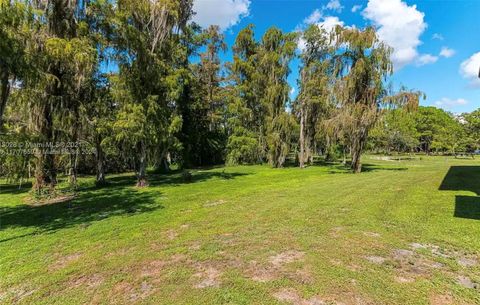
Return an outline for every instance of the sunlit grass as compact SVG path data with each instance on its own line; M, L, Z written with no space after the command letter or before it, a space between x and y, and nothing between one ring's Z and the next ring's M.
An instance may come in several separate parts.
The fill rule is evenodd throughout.
M428 156L411 160L389 161L373 157L365 159L365 173L353 175L339 165L276 169L265 166L247 166L194 170L191 183L185 183L180 172L151 176L151 187L143 189L134 188L135 180L131 175L110 176L108 187L95 189L93 178L81 178L79 196L71 202L32 208L23 203L29 189L8 185L0 185L0 302L30 304L142 303L150 304L272 304L293 298L306 301L315 298L328 302L355 304L356 300L373 304L427 304L444 298L454 304L480 302L479 291L459 283L459 275L469 279L474 284L480 282L480 199L480 161Z

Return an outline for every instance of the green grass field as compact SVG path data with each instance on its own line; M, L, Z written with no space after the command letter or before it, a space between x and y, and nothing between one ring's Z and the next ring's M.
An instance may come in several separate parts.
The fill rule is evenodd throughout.
M91 178L82 178L80 195L71 202L38 207L23 204L29 189L10 185L0 185L0 303L37 304L352 304L480 304L480 196L480 161L437 157L398 161L388 161L370 157L364 159L365 172L354 176L338 165L277 169L261 166L228 167L193 171L193 181L185 184L180 173L152 176L150 188L136 189L132 175L110 176L110 186L96 189Z

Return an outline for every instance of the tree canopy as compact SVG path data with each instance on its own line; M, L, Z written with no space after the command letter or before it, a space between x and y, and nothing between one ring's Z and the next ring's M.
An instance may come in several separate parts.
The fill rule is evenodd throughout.
M402 88L394 92L389 81L393 70L390 47L380 40L374 28L350 28L337 26L332 32L314 24L299 32L287 33L273 26L257 39L254 25L249 25L239 32L232 47L232 61L222 61L228 48L218 25L203 29L193 22L192 0L42 1L0 0L0 127L2 134L1 174L15 181L34 175L33 192L39 196L55 196L58 175L65 174L74 189L78 173L95 173L99 184L103 184L107 173L130 171L136 172L138 187L148 186L148 171L166 172L173 166L184 168L222 164L245 164L268 163L273 167L283 167L288 164L304 167L319 158L334 162L341 154L354 172L361 172L361 156L367 150L386 153L399 152L448 153L472 152L480 148L480 110L458 117L434 107L417 107L423 93ZM289 78L292 60L300 61L297 96L291 100ZM12 142L24 153L9 151ZM25 150L26 142L31 150Z

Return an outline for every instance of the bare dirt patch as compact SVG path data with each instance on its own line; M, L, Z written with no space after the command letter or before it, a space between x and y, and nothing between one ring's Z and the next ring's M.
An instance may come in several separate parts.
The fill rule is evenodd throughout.
M457 263L463 267L472 267L477 265L477 260L473 258L464 257L460 257L458 258L457 259Z
M201 288L214 287L219 287L221 282L220 281L220 280L222 273L214 267L212 266L201 266L196 267L200 270L193 276L195 277L197 282L194 286L196 288L203 289Z
M377 238L379 238L381 235L379 233L373 232L363 232L364 235L368 237Z
M248 266L246 270L247 275L254 281L259 282L267 282L272 281L278 279L280 275L278 270L277 269L271 266L264 266L260 265L257 261L251 261Z
M458 276L457 279L457 283L462 286L466 288L473 289L480 289L480 287L479 283L477 283L471 280L472 279L466 276Z
M143 281L140 285L140 286L135 289L134 290L129 296L129 300L133 302L137 301L138 300L143 300L153 293L155 290L152 285L145 281Z
M303 260L304 256L304 252L293 250L289 250L270 257L268 258L269 264L263 265L255 261L251 261L248 265L245 271L246 276L254 281L261 282L267 282L276 280L282 277L287 277L300 283L304 283L312 281L312 278L307 269L297 270L293 272L286 272L282 267L287 264Z
M142 277L153 277L157 278L169 267L182 263L188 264L189 260L187 256L183 254L174 254L169 258L164 260L160 259L153 260L142 264L140 269L139 275Z
M66 256L63 256L57 259L55 263L50 266L50 270L54 271L62 269L66 267L70 264L74 262L79 260L82 256L82 254L80 253L74 253Z
M173 240L178 237L179 234L175 231L175 230L171 229L166 232L166 235L169 240Z
M194 250L195 251L201 249L201 245L202 246L200 242L196 241L194 241L189 247L190 250Z
M153 293L156 290L148 282L144 281L137 287L136 287L131 283L123 281L116 284L111 291L109 299L112 300L120 297L129 303L136 302L140 300L143 300Z
M164 269L168 264L168 262L163 260L154 260L145 265L142 269L140 273L141 278L142 277L155 277L159 275Z
M83 275L79 277L77 277L69 281L69 287L76 287L85 286L92 289L99 287L104 281L104 277L102 275L98 274L93 274L89 275Z
M50 205L61 203L63 203L71 201L76 198L76 194L69 194L71 195L66 195L58 196L50 198L42 199L37 199L29 197L24 198L24 202L28 205L35 207L45 206Z
M309 299L305 299L301 296L299 294L295 289L291 288L284 288L274 293L273 292L273 297L279 301L284 302L286 302L295 305L324 305L329 304L317 296L315 296Z
M423 249L427 249L428 247L429 246L419 243L411 243L410 246L413 250Z
M297 261L303 260L304 254L306 253L299 251L294 250L291 250L278 254L270 257L270 261L274 266L279 267L285 264L291 263Z
M391 256L395 266L396 270L400 273L397 277L408 279L408 281L414 280L418 277L424 277L429 276L436 263L417 253L413 251L404 249L397 249L392 252ZM440 269L441 267L439 264L438 266Z
M311 272L306 268L298 270L297 270L288 275L288 277L292 280L302 284L313 284L314 282L314 278Z
M37 291L37 289L31 289L25 286L19 286L8 289L4 294L0 293L0 301L1 301L6 298L11 298L14 304L15 303L19 302L23 299L31 295Z
M415 279L407 275L405 276L395 276L395 282L400 283L411 283L415 282Z
M339 238L341 235L341 233L344 229L344 227L334 227L330 229L329 235L334 238Z
M451 295L447 294L432 294L429 298L429 304L432 305L453 305L455 304L454 299Z
M203 206L206 207L212 207L224 204L226 203L226 201L222 199L219 200L206 202Z
M365 259L374 264L380 265L384 263L387 259L383 257L379 256L366 256Z
M395 249L393 253L393 258L397 260L401 260L408 259L414 256L414 252L410 250L400 249Z
M432 256L437 257L444 259L455 260L458 265L465 268L473 267L478 265L478 258L477 256L458 249L453 249L443 248L436 245L428 244L412 243L410 245L413 250L422 250L430 252ZM432 263L431 267L435 268L439 268L443 267L443 264L436 262L438 263Z

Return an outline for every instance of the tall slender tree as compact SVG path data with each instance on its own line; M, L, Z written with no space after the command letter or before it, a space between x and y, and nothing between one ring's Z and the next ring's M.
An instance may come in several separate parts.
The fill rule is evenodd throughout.
M288 85L287 78L290 71L289 66L290 62L294 56L297 45L295 33L284 34L279 28L271 27L264 35L258 50L258 64L257 69L262 90L257 98L257 100L264 110L264 124L261 129L265 134L260 136L266 139L267 153L269 163L274 167L282 167L290 150L290 144L294 123L293 117L285 110L289 102L289 96L290 86Z
M224 155L226 135L225 133L226 129L225 115L226 111L225 94L223 86L224 77L221 73L223 67L220 61L220 54L226 50L226 45L224 41L224 37L218 26L210 26L199 34L197 39L204 49L199 55L199 62L190 65L192 75L190 83L191 94L190 98L184 102L186 109L182 112L183 124L182 132L185 134L185 139L182 144L184 148L184 159L188 159L188 163L195 166L217 164L224 161Z
M184 47L181 43L178 33L185 29L187 22L192 14L192 0L158 0L154 1L144 0L118 0L115 21L117 31L115 40L120 66L120 74L117 82L114 86L120 107L119 115L115 127L118 132L118 138L129 145L135 153L137 180L137 186L142 187L148 185L146 173L148 162L148 153L156 149L160 145L168 145L173 133L178 132L181 125L181 118L176 111L176 102L183 88L181 84L185 74L180 70L175 70L176 56L182 56Z
M337 27L335 31L335 40L340 53L336 60L336 70L339 76L335 89L337 100L339 104L337 116L337 123L342 124L349 140L352 160L351 167L355 173L361 172L361 157L368 137L368 133L377 120L381 107L382 102L387 93L384 83L385 79L393 72L393 66L390 59L391 48L379 40L373 28L367 28L363 31L355 28L345 28Z
M258 81L258 73L256 68L258 63L258 44L255 40L254 35L253 25L250 25L240 31L236 38L233 48L234 60L229 66L230 74L230 84L227 89L229 96L228 116L229 134L227 146L227 163L231 164L248 163L255 163L263 160L265 149L265 139L261 137L263 133L264 119L266 110L258 99L261 88Z
M299 164L302 169L309 160L312 164L316 143L316 138L320 134L323 122L329 118L329 113L332 107L331 98L331 91L333 75L333 54L334 48L330 41L329 35L323 28L316 25L312 25L303 32L302 39L304 47L300 56L302 64L300 71L299 88L299 94L295 102L294 107L300 122L299 153Z
M29 73L29 58L27 49L32 46L32 27L35 22L33 8L26 3L18 1L0 0L0 130L3 128L4 116L9 96L11 92L12 86L17 80L21 80L23 76Z
M78 109L79 94L81 88L92 71L96 61L96 50L86 38L79 35L78 28L79 22L76 15L78 9L85 4L84 2L66 1L47 1L45 2L34 2L36 12L43 11L44 18L37 18L42 21L35 37L34 59L31 63L35 71L32 76L22 79L22 85L29 96L28 101L31 105L33 127L40 145L37 150L36 157L35 182L33 188L37 194L47 193L52 194L57 183L57 166L54 152L56 139L62 136L61 131L67 121L68 109ZM69 133L65 139L75 141Z

